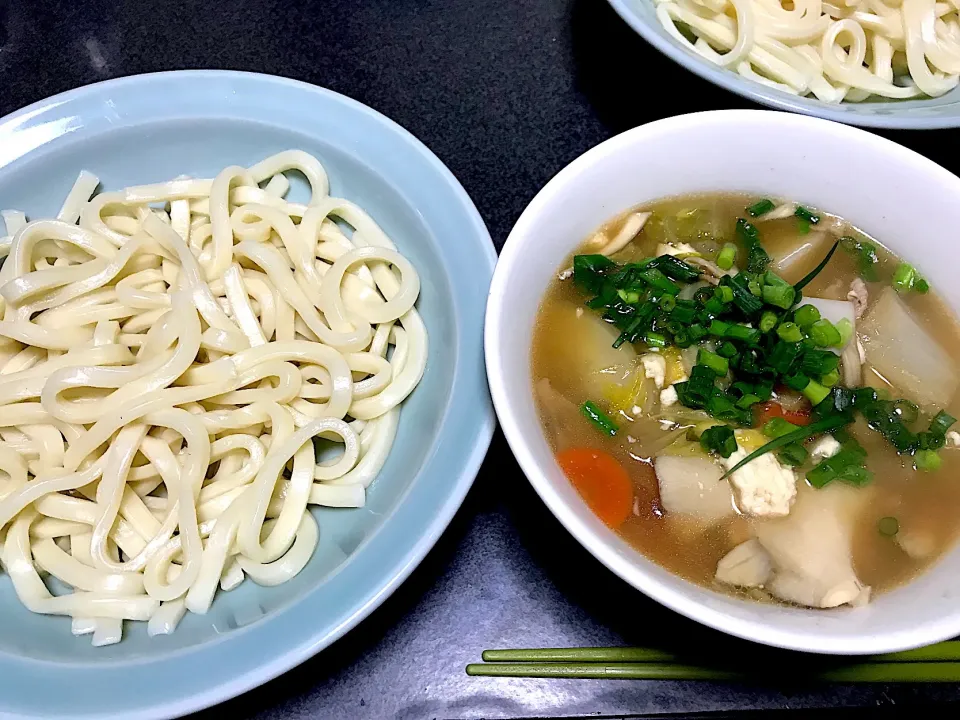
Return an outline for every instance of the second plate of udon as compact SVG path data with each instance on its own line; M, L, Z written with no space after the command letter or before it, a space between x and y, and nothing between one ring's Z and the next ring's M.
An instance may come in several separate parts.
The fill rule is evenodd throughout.
M171 73L102 83L41 103L0 121L0 207L5 226L0 273L0 562L0 671L11 691L0 700L0 714L156 717L188 712L237 694L287 669L335 640L385 598L428 550L461 502L490 440L492 419L481 361L481 316L494 257L488 236L465 192L431 153L390 121L340 96L289 81L234 73ZM81 699L41 691L50 680L85 690Z

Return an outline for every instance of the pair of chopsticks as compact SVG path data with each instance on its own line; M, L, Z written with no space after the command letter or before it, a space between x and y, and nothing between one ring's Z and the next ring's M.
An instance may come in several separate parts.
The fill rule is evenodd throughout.
M484 662L466 666L466 673L471 676L535 678L695 680L759 681L772 672L778 673L773 677L782 683L785 677L783 665L767 662L760 666L742 666L732 670L729 663L725 668L686 663L672 653L646 648L597 648L516 649L487 650L481 655ZM960 682L960 641L950 641L910 651L861 657L852 662L819 656L814 660L806 656L802 663L787 661L791 681L852 683L941 682Z

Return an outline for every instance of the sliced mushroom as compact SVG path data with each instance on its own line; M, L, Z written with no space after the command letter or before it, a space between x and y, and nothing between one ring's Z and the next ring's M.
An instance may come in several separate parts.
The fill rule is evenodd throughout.
M851 283L849 292L847 294L847 298L854 303L855 309L855 318L859 320L865 311L868 303L868 290L863 280L859 278L855 278Z

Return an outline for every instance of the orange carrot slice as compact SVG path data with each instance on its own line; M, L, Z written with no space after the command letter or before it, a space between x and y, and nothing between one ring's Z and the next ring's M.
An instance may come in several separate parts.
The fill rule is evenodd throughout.
M612 528L617 528L628 518L632 510L633 486L627 473L616 459L606 452L592 448L571 448L558 453L557 458L559 465L586 503L601 520Z

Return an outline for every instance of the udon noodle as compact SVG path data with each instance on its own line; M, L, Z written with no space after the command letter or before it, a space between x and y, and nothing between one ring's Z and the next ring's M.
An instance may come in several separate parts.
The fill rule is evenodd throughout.
M360 508L395 439L401 404L422 378L427 354L427 332L414 306L420 286L416 271L373 220L355 204L329 195L327 175L318 160L302 151L286 151L249 167L228 167L213 179L183 179L93 195L99 179L82 172L56 219L27 222L21 212L4 211L8 236L0 240L5 259L0 277L0 558L20 601L32 612L71 616L75 635L92 633L94 646L120 641L123 620L147 621L150 635L172 632L186 611L206 613L218 589L234 589L247 576L263 586L284 583L302 570L317 546L319 529L308 505ZM304 205L286 200L289 169L301 172L310 184L310 198ZM73 591L53 594L41 574L48 574Z
M659 21L672 37L705 58L760 83L797 95L812 95L824 102L861 101L871 97L906 99L924 96L937 97L957 86L960 73L960 4L955 0L787 0L654 0Z

